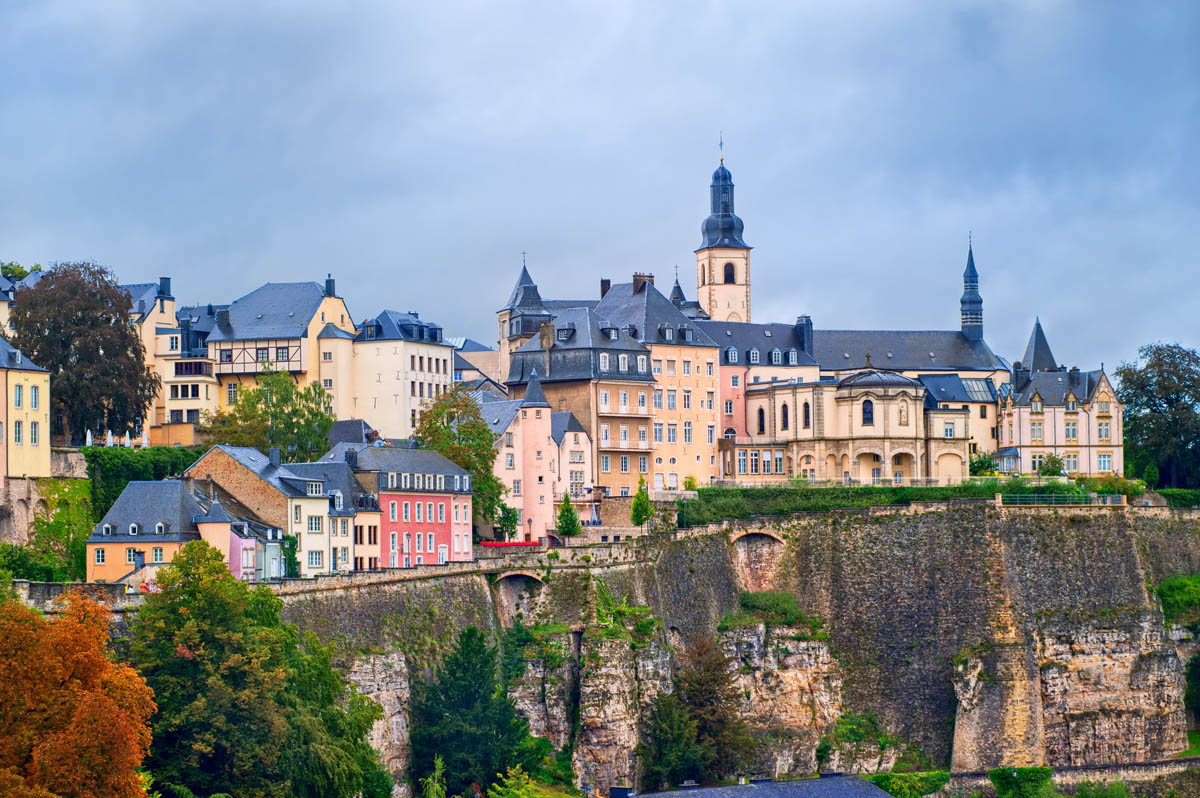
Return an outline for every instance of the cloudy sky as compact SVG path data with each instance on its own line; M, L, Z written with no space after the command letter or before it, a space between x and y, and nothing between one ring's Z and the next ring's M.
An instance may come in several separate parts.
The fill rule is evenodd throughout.
M1166 339L1200 347L1200 5L1194 2L664 3L357 3L8 0L0 5L0 259L27 263L94 258L131 283L170 274L181 302L229 301L266 281L319 280L331 271L358 319L388 308L419 311L448 330L495 343L495 315L515 282L523 249L544 297L585 297L597 292L599 279L649 270L668 286L676 263L687 294L695 296L694 256L721 130L751 245L755 319L785 321L808 312L819 328L956 328L968 231L973 231L989 342L1000 355L1019 358L1035 315L1040 315L1058 360L1087 367L1132 358L1139 343Z

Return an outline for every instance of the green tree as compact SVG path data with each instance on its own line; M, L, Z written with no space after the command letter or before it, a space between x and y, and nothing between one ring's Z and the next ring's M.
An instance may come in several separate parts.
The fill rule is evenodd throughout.
M516 510L501 502L498 507L495 522L500 540L511 540L515 538L517 534L519 522L519 514Z
M675 693L661 693L654 700L649 717L645 743L638 746L638 754L643 765L643 790L649 792L676 787L687 779L699 779L702 775L704 760L701 748L697 741L697 727L695 722L689 718L687 711Z
M560 537L573 537L579 534L582 530L578 515L571 502L570 494L564 494L563 499L557 514L556 529Z
M995 787L998 798L1054 798L1057 794L1052 786L1053 770L1049 767L1025 767L1019 768L1003 767L987 771L987 775Z
M269 366L260 374L255 387L241 393L233 409L223 413L209 413L196 431L210 443L252 447L264 452L273 447L279 447L286 461L304 461L327 450L329 446L329 433L335 420L331 410L332 398L316 380L301 389L289 373L271 370Z
M50 371L52 414L64 418L74 442L81 442L86 431L135 432L150 410L161 381L146 365L147 354L136 327L130 324L130 297L107 269L92 263L57 264L33 287L17 291L11 316L12 343L37 365Z
M529 735L527 722L517 714L513 702L497 682L497 650L487 645L482 634L473 626L459 632L456 647L445 657L431 681L418 689L410 709L410 783L418 783L434 773L436 756L442 755L446 768L446 791L452 795L463 794L472 784L489 785L501 773L517 765L531 773L538 765L538 752Z
M27 269L19 263L14 261L0 263L0 275L15 283L21 281L31 273L43 270L41 264L36 264L32 267Z
M497 774L498 779L487 791L488 798L534 798L533 782L521 766L517 765L508 769L503 775Z
M432 404L421 413L415 436L424 447L434 449L469 473L472 479L473 507L475 516L491 523L498 519L505 488L492 471L496 455L494 448L496 438L481 415L479 406L463 386L457 384L453 389L437 397Z
M726 777L750 760L754 751L754 741L745 722L739 714L739 695L733 680L733 668L713 636L699 636L692 639L685 650L677 681L680 697L696 727L696 739L702 752L704 780L711 783Z
M1140 347L1138 361L1122 363L1113 374L1119 383L1118 394L1123 405L1125 459L1135 472L1143 472L1153 463L1161 476L1160 484L1164 487L1182 488L1200 486L1200 352L1175 344L1156 343Z
M639 485L631 503L631 523L635 526L641 526L649 521L655 511L650 501L644 477L639 477Z
M444 759L439 755L434 756L434 768L430 775L420 780L421 798L446 798L446 789Z
M1142 474L1142 478L1145 483L1147 488L1152 489L1157 486L1160 478L1158 467L1154 462L1150 462L1146 466Z
M981 452L971 457L969 463L969 471L970 475L975 476L989 474L995 471L995 465L993 453Z
M1060 476L1064 474L1064 464L1062 458L1056 454L1052 453L1046 453L1043 458L1039 470L1040 476Z

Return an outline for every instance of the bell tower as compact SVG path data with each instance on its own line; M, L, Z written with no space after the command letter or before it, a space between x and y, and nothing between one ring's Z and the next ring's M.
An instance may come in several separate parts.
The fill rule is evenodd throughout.
M702 225L702 246L695 252L697 259L697 297L703 308L714 321L751 322L750 271L750 247L742 240L743 222L734 212L734 186L730 171L724 166L723 157L713 175L710 190L711 212Z

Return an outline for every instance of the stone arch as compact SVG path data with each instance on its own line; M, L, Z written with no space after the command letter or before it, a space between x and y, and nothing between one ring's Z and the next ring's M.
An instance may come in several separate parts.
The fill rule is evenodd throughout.
M956 484L963 480L963 458L956 452L944 452L936 458L936 475L942 484Z
M528 570L515 570L501 573L494 584L497 611L502 627L510 627L518 616L531 617L544 587L543 581L535 572Z
M34 518L48 518L50 514L49 506L44 499L39 498L35 504L34 509Z
M743 530L733 541L735 572L739 583L742 589L752 591L775 589L779 570L785 547L784 540L777 531L763 528Z
M736 270L734 265L731 261L724 265L724 284L736 284Z

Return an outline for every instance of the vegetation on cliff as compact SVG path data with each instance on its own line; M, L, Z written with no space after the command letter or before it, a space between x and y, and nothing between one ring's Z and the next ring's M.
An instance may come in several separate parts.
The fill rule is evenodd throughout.
M638 746L637 754L643 765L643 790L652 791L676 787L686 780L702 778L704 755L697 738L697 726L676 693L660 693L653 702L647 722L645 741Z
M220 553L200 540L185 545L170 566L163 568L157 578L158 592L148 594L133 626L131 658L154 691L158 705L150 756L147 762L159 788L167 798L226 793L257 798L281 796L381 798L390 794L392 786L366 736L381 710L346 683L332 665L332 652L315 637L279 620L280 600L266 587L251 588L232 577Z
M640 605L629 605L627 596L622 596L619 602L613 597L605 583L600 580L595 580L595 596L596 624L600 634L606 637L628 640L632 648L640 648L646 645L657 633L661 627L661 621L654 616L648 606Z
M797 627L801 629L800 635L807 640L822 640L828 637L823 620L814 616L808 616L803 613L795 596L785 591L743 591L739 598L739 609L726 614L718 624L718 632L726 631L737 627L764 624L769 632L772 627Z
M78 590L65 594L59 615L46 617L7 597L0 599L0 723L0 795L36 798L94 795L133 798L145 796L137 772L150 746L150 718L155 710L154 696L143 678L129 666L115 662L109 647L110 611Z
M927 771L914 773L883 773L867 776L868 780L895 798L918 798L938 792L948 782L950 774L946 771Z
M157 481L178 475L194 463L201 453L201 449L161 446L136 449L120 447L93 446L80 449L87 464L88 477L91 483L91 503L93 514L93 523L98 523L108 511L130 481Z
M93 527L88 483L78 480L51 478L37 479L38 491L47 508L38 511L33 519L27 545L0 544L0 571L7 571L12 578L49 582L65 582L83 580L86 572L86 541Z
M702 773L705 781L711 783L727 777L750 761L754 753L755 743L745 720L739 713L739 696L729 661L713 636L699 636L692 639L683 653L676 678L678 692L691 720L696 723L696 736L703 762Z

